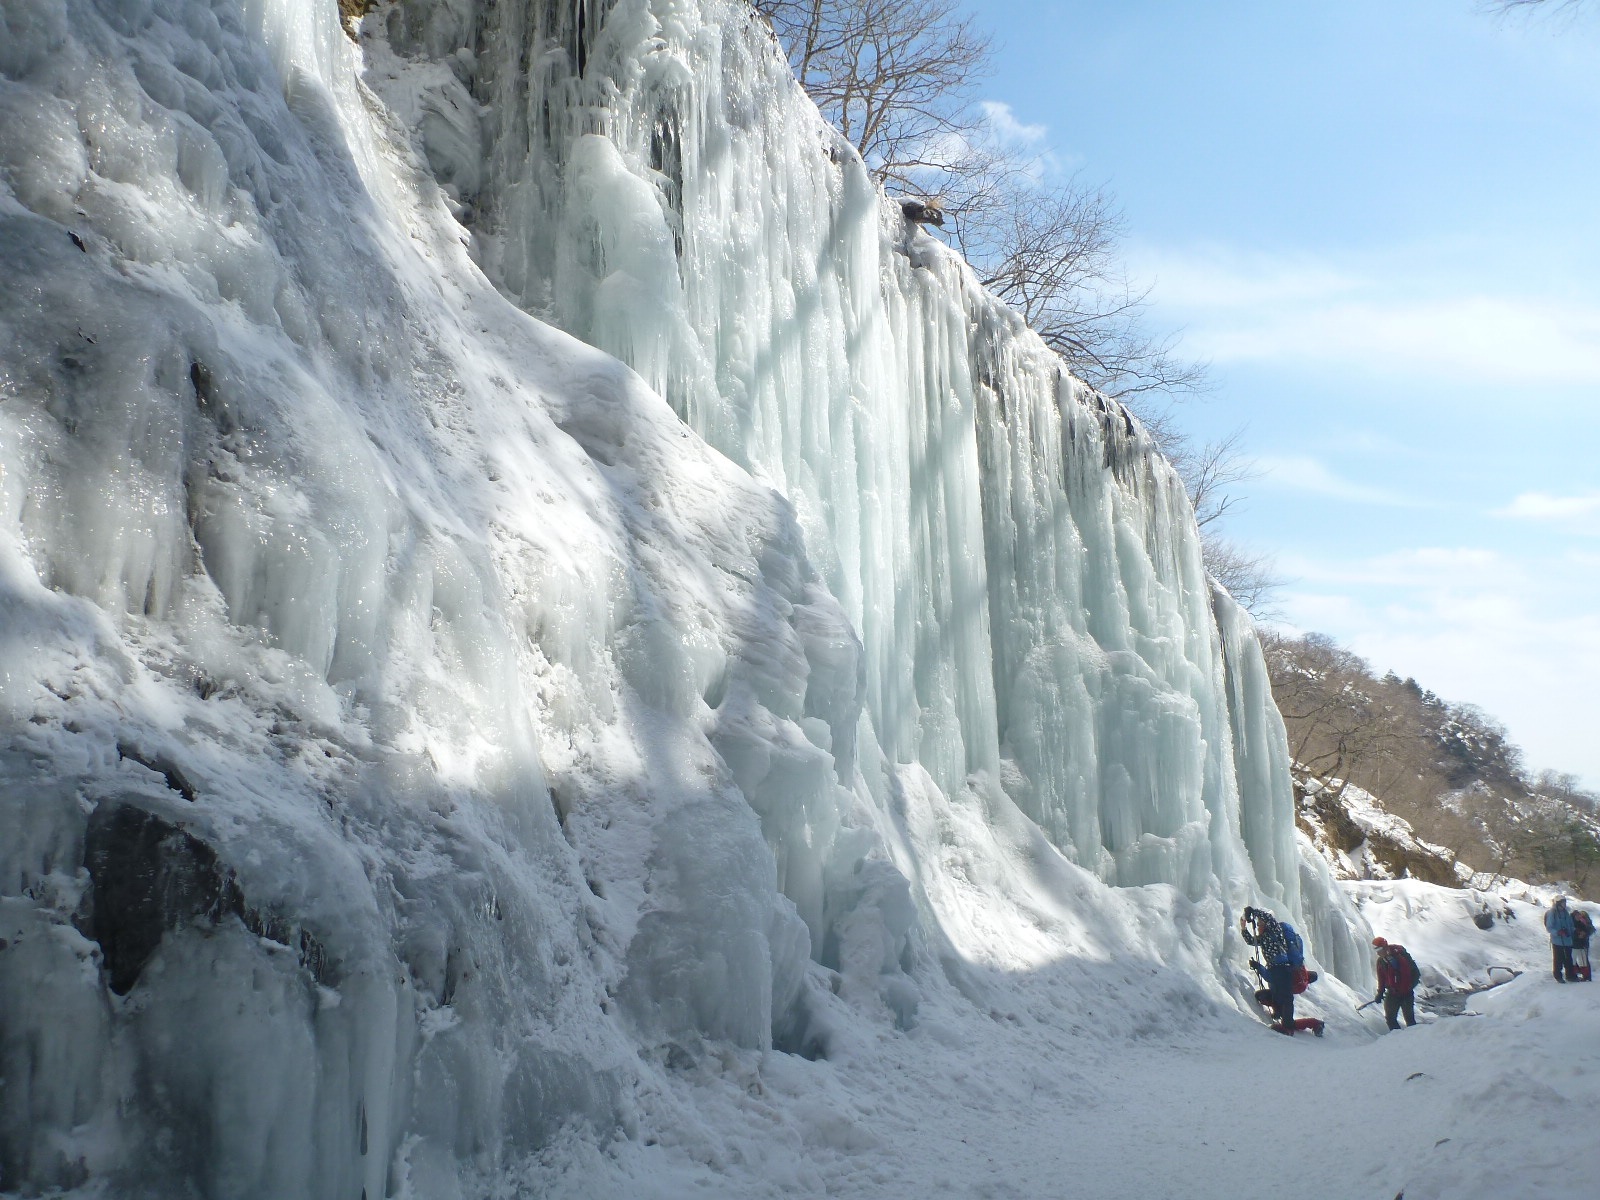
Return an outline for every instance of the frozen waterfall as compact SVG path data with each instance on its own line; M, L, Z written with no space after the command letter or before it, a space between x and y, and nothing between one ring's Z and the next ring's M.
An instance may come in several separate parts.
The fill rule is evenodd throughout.
M1231 916L1252 899L1304 920L1321 963L1364 984L1357 920L1296 842L1284 739L1249 620L1206 580L1183 488L1126 411L1083 387L940 243L907 226L798 90L763 23L736 0L450 0L381 6L347 39L332 0L2 0L0 7L0 767L0 1188L219 1197L481 1196L558 1136L653 1138L681 1062L835 1053L866 1023L911 1030L929 993L980 994L974 964L1011 972L1078 955L1095 963L1136 950L1218 1005L1245 995ZM995 945L995 912L1026 911L1037 938Z
M795 84L764 23L745 3L402 3L388 17L389 40L400 54L463 65L416 83L424 148L440 179L458 181L487 273L520 304L630 363L707 441L783 493L795 507L810 553L864 644L867 735L889 764L919 762L946 792L976 771L995 778L1066 854L1113 884L1174 883L1196 898L1222 880L1232 901L1254 890L1295 914L1302 908L1285 747L1248 622L1203 577L1198 536L1178 479L1125 409L1083 388L1013 315L980 289L958 258L879 199L855 152L822 124ZM1361 971L1348 945L1327 947L1342 970ZM482 113L476 128L438 115ZM1327 907L1332 893L1319 879L1313 907ZM528 43L551 50L525 70Z

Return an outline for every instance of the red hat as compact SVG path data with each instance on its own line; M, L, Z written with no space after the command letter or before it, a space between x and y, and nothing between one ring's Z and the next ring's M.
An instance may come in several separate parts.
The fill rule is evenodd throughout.
M1388 942L1382 937L1375 937L1372 942L1372 946L1376 948L1383 948L1388 946Z

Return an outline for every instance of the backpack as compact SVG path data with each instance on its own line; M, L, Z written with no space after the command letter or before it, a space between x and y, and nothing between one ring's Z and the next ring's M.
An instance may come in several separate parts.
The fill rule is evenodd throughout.
M1413 991L1420 983L1420 969L1408 951L1403 947L1395 946L1400 956L1410 973L1410 983L1400 990L1407 991Z
M1304 948L1302 939L1293 926L1286 922L1282 922L1281 927L1285 941L1288 966L1301 967L1304 963Z

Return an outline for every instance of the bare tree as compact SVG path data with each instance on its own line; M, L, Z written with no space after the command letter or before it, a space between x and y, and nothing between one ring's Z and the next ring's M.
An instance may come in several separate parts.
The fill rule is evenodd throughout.
M1278 612L1277 599L1284 582L1271 555L1251 552L1230 539L1214 533L1202 534L1203 562L1208 573L1257 621L1269 620Z
M1259 468L1241 452L1244 430L1238 429L1215 441L1198 445L1172 429L1169 422L1164 420L1151 429L1167 456L1184 479L1198 525L1202 531L1215 532L1214 527L1241 499L1231 488L1259 476Z
M970 103L976 85L991 72L991 42L970 17L962 16L955 0L756 0L756 8L769 19L800 81L820 109L853 144L881 182L914 188L916 172L947 169L970 157L977 168L984 155L974 153L983 119Z
M1174 356L1176 338L1151 335L1142 321L1150 289L1133 286L1124 271L1119 248L1126 229L1123 214L1108 194L1075 175L1058 183L1040 183L1029 170L1012 169L969 182L967 201L954 207L956 242L973 264L983 284L1016 309L1077 374L1107 394L1123 399L1151 392L1170 393L1204 390L1206 367Z
M1285 720L1297 769L1325 779L1334 777L1370 792L1386 810L1410 821L1419 837L1446 848L1454 860L1473 864L1491 883L1510 876L1546 882L1565 880L1580 888L1600 875L1600 798L1581 790L1575 777L1549 772L1531 778L1502 725L1472 705L1450 703L1393 672L1376 679L1365 662L1325 635L1287 637L1263 630L1262 638L1275 699Z
M1381 759L1393 746L1398 730L1379 694L1367 663L1325 635L1313 634L1291 639L1264 633L1263 642L1273 694L1289 732L1292 758L1313 776L1339 781L1334 794L1337 799L1362 769Z

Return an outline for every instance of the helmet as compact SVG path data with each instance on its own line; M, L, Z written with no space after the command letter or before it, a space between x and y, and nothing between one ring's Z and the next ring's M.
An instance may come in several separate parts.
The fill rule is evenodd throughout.
M1382 937L1375 937L1371 943L1374 948L1386 948L1389 943Z

